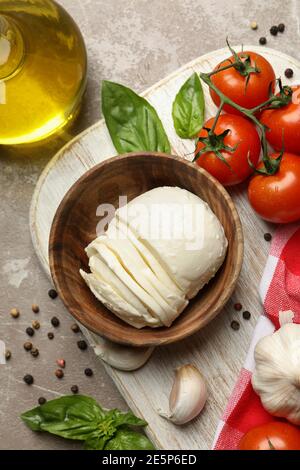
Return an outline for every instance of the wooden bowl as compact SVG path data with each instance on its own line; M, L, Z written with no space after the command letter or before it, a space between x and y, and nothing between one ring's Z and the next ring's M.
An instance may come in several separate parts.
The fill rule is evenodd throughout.
M240 272L243 258L243 235L240 221L233 202L223 186L204 170L182 158L159 153L143 152L123 155L106 160L85 173L71 188L63 199L55 215L50 234L49 253L51 274L57 290L65 305L73 316L88 329L117 343L139 346L167 344L183 339L203 327L218 314L233 292ZM136 329L119 319L99 302L90 291L79 273L79 269L89 270L87 257L84 249L96 236L96 226L100 219L96 215L96 210L100 203L111 203L117 208L119 195L127 195L130 200L151 189L160 186L177 186L189 190L207 202L223 226L229 243L226 259L215 277L199 293L170 327Z

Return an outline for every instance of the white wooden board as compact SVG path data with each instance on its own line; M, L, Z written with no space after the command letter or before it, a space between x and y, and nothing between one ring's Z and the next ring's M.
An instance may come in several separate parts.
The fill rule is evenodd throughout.
M249 206L244 188L239 187L229 190L235 202L243 224L245 239L245 249L244 264L236 291L226 307L212 323L193 336L179 343L156 349L149 361L141 370L127 373L105 367L133 411L149 422L147 433L159 449L206 449L211 448L218 421L225 407L246 355L256 320L261 310L258 294L258 287L267 255L269 244L263 239L263 234L274 229L256 217ZM103 119L71 141L51 160L40 177L32 201L30 220L33 243L37 254L46 272L50 275L48 261L48 241L50 228L56 209L67 190L84 172L96 164L116 154L104 121ZM209 391L209 398L206 407L199 417L185 427L177 427L158 416L157 409L167 407L169 393L173 380L174 368L186 363L196 364L207 379ZM182 140L176 135L171 118L171 108L173 100L180 87L193 72L208 72L222 59L229 55L226 48L205 55L191 62L149 89L143 94L156 108L169 137L174 153L186 158L195 149L192 141ZM295 82L300 81L300 63L292 58L272 49L254 46L245 46L245 50L250 49L261 53L272 63L277 76L284 76L283 71L288 67L293 68ZM252 314L251 321L242 320L240 313L234 311L233 304L240 301ZM205 85L205 96L207 105L206 117L214 115L216 110L209 96L208 90ZM230 326L232 319L240 319L241 327L239 331L233 331ZM84 331L92 345L97 342L97 337Z

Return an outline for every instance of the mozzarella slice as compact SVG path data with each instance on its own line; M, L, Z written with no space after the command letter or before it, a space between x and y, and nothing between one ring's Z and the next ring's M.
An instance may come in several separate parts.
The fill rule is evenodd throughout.
M94 241L94 245L103 244L115 254L124 268L131 276L163 309L166 315L167 323L171 324L174 319L179 315L186 304L185 299L180 299L172 305L168 303L166 298L169 293L165 287L156 277L149 267L129 240L110 239L107 237L103 236L98 238Z
M161 306L143 289L140 286L130 275L124 268L114 253L103 244L96 244L95 241L91 243L88 250L88 254L95 250L100 258L118 277L140 300L148 309L151 314L165 325L169 324L169 320L167 315Z
M129 304L125 301L114 291L112 289L110 285L105 283L105 282L95 278L94 274L89 274L80 269L80 273L94 295L99 300L110 310L121 319L131 325L137 328L142 328L148 325L148 322L140 317L138 312ZM160 322L157 320L150 325L153 327L160 326Z

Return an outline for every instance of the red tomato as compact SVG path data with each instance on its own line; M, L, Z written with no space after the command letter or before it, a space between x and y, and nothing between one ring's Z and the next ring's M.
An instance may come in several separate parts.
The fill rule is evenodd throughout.
M282 108L263 111L260 119L270 130L266 132L266 136L269 143L273 146L275 150L281 150L284 138L284 147L285 151L293 153L300 154L300 86L292 87L293 91L292 99L290 103Z
M284 153L279 170L273 175L268 176L256 174L250 181L248 189L248 195L251 205L256 212L264 219L271 222L282 223L292 222L300 219L300 156L288 153ZM273 158L278 157L278 153L271 156ZM260 163L258 168L262 168L264 164Z
M239 444L239 450L300 450L300 429L287 423L277 421L279 422L271 422L252 429L244 435Z
M224 114L219 117L215 130L216 135L222 134L227 129L231 130L224 140L224 144L231 147L237 146L236 150L232 152L225 150L221 150L222 155L228 164L224 163L213 151L208 151L202 154L196 161L198 165L206 170L224 185L233 185L242 182L253 172L248 162L248 156L255 167L259 159L260 149L260 141L259 136L255 127L251 122L240 116L228 114ZM210 118L203 127L211 128L213 124L214 118ZM195 155L204 147L203 143L199 142L196 148ZM207 137L207 132L204 128L199 132L199 137Z
M273 93L275 89L275 73L270 63L265 58L258 54L253 52L248 51L243 53L249 55L253 67L256 65L259 70L259 73L251 73L248 83L246 88L246 77L242 75L233 67L211 76L211 79L214 85L226 96L239 105L249 109L253 108L269 99L269 87L271 86ZM219 64L215 69L228 65L234 60L233 55ZM210 89L211 96L215 104L219 107L220 101L218 96L214 91ZM225 104L224 111L235 114L241 113L229 105ZM242 53L239 53L240 58Z

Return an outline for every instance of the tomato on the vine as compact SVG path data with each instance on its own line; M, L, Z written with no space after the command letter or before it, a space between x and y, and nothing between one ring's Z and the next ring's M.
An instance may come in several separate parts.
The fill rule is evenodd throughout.
M270 91L274 92L275 88L275 73L270 63L263 57L259 54L249 51L237 53L241 61L245 61L245 57L249 56L251 67L256 68L258 72L250 72L248 77L242 74L234 67L221 71L211 76L212 83L226 96L239 105L245 108L250 109L259 105L268 100ZM229 65L236 59L232 56L223 61L214 69L215 71L222 67ZM210 93L214 102L218 107L220 104L220 98L214 90L210 89ZM228 104L225 104L223 109L227 112L235 114L241 114L240 112Z
M237 184L245 180L253 171L249 165L248 158L256 167L260 153L260 141L258 133L254 125L248 120L240 116L229 114L224 114L219 116L214 132L217 137L222 135L227 130L229 130L228 134L224 136L223 142L226 147L231 148L231 150L221 149L219 152L224 161L213 150L209 148L197 158L197 154L206 147L204 141L198 141L195 152L196 163L206 170L224 185L232 185ZM204 125L197 137L208 138L208 131L205 129L211 129L215 118L210 118Z
M269 423L256 427L247 432L242 438L239 444L239 450L300 450L300 429L285 422L274 421Z
M262 123L267 126L266 137L268 141L276 151L282 148L284 141L284 147L285 151L293 153L300 154L300 86L291 87L293 91L291 102L287 105L276 109L268 109L262 112L260 119Z
M248 189L248 195L250 203L254 210L264 219L271 222L280 223L287 223L300 220L300 156L289 153L284 153L278 170L274 175L267 175L257 174L250 181ZM264 166L262 162L258 165L258 169L262 169ZM279 153L271 155L271 158L277 158Z

